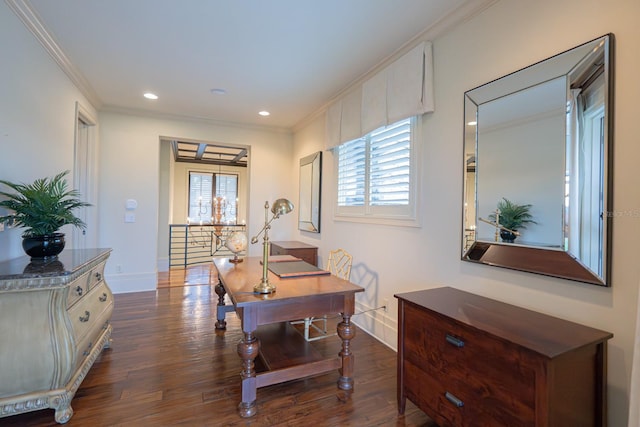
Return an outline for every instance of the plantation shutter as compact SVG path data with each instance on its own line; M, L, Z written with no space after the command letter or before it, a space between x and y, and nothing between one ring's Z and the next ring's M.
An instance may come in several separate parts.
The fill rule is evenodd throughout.
M371 132L370 149L369 205L373 206L400 205L408 205L410 200L411 120L406 119L384 128Z
M358 139L338 146L339 153L338 180L338 206L364 206L365 202L366 188L366 160L367 156L366 143L366 139Z
M225 198L226 201L224 217L225 215L225 221L235 223L237 219L237 205L236 201L238 196L238 176L234 174L216 174L216 196L221 196Z
M211 206L213 186L213 175L208 173L189 172L189 212L188 217L193 220L200 221L210 221L212 215L211 210Z

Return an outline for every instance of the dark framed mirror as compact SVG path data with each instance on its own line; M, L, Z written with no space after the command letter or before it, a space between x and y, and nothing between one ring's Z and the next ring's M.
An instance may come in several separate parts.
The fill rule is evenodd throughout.
M313 154L305 157L300 160L299 197L298 211L299 229L305 231L319 233L320 229L321 185L322 152L317 152Z
M605 286L610 284L611 187L612 105L612 53L613 35L608 34L498 79L468 91L464 95L464 174L462 260L525 271Z

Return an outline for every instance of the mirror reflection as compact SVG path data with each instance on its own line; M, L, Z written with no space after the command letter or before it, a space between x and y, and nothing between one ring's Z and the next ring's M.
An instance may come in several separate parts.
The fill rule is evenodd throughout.
M300 159L299 207L298 211L299 217L299 230L320 233L320 205L321 183L321 158L322 152L318 152Z
M465 174L463 259L467 260L603 285L607 285L608 183L608 151L611 116L608 108L610 87L609 52L610 35L607 35L465 93Z

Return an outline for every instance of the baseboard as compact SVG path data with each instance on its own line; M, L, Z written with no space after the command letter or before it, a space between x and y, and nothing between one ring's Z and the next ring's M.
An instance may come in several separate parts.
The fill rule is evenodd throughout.
M109 287L114 294L156 290L158 281L156 272L151 273L129 274L113 274L105 275L105 279Z
M357 301L355 307L356 314L352 317L352 321L361 329L368 333L375 338L395 351L397 351L397 320L386 313L381 309L374 310L374 307L370 307Z
M162 257L164 258L159 258L157 259L157 263L158 271L161 272L168 272L170 268L170 264L169 259L168 257Z

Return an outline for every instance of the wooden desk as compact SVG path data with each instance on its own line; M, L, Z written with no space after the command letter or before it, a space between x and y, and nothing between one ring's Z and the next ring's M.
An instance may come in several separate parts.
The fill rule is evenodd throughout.
M297 241L272 241L270 247L270 255L291 255L301 259L313 265L317 266L318 262L318 247Z
M226 329L225 313L235 311L241 319L244 336L238 344L238 353L241 359L241 401L238 406L240 417L252 417L257 411L256 398L257 388L340 369L340 377L337 384L339 389L349 392L353 390L354 359L349 342L355 337L355 329L349 321L354 312L355 293L365 291L362 287L332 275L311 276L281 279L269 271L269 281L276 286L276 292L271 294L257 294L253 292L254 285L261 281L262 274L261 257L250 257L237 264L230 263L227 258L215 258L214 263L220 282L215 289L219 297L216 329ZM305 342L301 334L291 330L288 321L330 313L341 313L342 320L337 327L337 332L342 341L341 351L334 357L321 360L310 344ZM259 353L263 363L268 370L257 373L254 362ZM224 305L225 294L229 295L232 305ZM289 351L299 347L299 355L292 356ZM282 357L285 346L287 350L287 357ZM291 344L292 339L300 342Z

